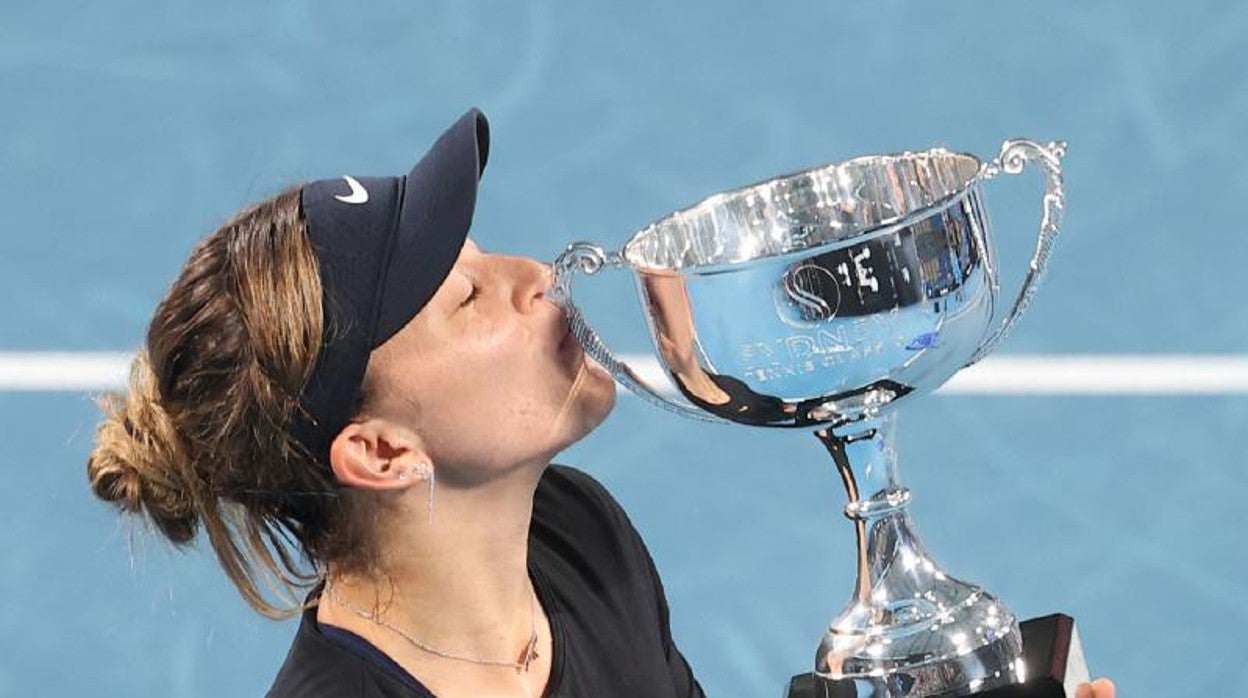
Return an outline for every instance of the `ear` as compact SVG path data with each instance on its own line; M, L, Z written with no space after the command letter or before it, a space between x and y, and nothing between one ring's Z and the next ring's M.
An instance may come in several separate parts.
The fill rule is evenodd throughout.
M349 424L341 430L330 446L330 463L336 478L345 485L365 489L380 490L403 489L412 485L418 478L414 476L418 464L431 462L418 436L412 430L385 419L371 418L361 422Z

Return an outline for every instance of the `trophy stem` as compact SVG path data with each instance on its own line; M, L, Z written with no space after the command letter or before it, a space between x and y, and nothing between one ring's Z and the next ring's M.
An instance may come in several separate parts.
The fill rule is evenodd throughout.
M870 603L874 582L870 562L867 524L869 520L896 513L904 518L904 511L910 499L910 490L899 485L896 464L896 453L892 446L896 417L894 412L878 420L854 423L854 434L847 436L836 436L831 428L820 429L814 433L830 453L849 499L844 510L844 515L854 523L856 535L856 572L855 599L864 603ZM871 493L864 499L863 490Z
M852 598L826 631L816 658L816 674L825 680L850 680L859 696L881 698L898 696L965 695L1022 680L1021 636L1015 617L996 597L979 587L947 575L926 552L907 510L911 492L899 484L894 443L896 413L888 414L814 432L832 457L849 498L843 513L855 525L857 578Z

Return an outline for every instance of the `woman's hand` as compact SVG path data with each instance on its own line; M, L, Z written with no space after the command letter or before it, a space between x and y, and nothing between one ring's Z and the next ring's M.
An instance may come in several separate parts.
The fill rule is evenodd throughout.
M1116 690L1114 685L1109 679L1101 678L1089 683L1083 683L1077 688L1075 698L1115 698Z

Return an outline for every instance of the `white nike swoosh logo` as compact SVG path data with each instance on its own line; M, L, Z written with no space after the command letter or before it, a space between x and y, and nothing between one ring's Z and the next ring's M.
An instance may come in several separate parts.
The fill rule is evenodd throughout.
M369 198L368 192L357 180L350 176L343 176L343 178L351 188L351 193L348 195L335 195L334 198L342 202L352 204L362 204L367 202Z

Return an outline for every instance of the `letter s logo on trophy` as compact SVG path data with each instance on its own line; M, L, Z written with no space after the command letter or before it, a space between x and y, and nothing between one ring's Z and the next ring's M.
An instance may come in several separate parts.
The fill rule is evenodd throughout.
M775 311L781 320L796 327L813 327L828 321L834 318L839 307L840 297L839 286L829 270L814 264L796 266L784 274L777 294Z
M719 194L659 220L635 234L618 254L585 242L571 245L556 261L552 298L565 309L573 332L587 352L631 392L667 410L697 419L754 426L810 428L831 455L849 498L844 512L855 527L857 582L847 605L831 622L816 653L814 671L791 680L788 696L872 697L984 695L1069 696L1087 673L1073 620L1060 614L1020 623L1002 602L983 588L946 574L924 549L907 510L911 492L899 483L893 440L897 406L913 396L930 392L995 348L1025 310L1041 280L1065 204L1060 163L1066 145L1010 139L991 162L942 149L865 157L803 171ZM576 271L594 275L606 265L633 271L661 364L689 404L665 399L611 353L572 300L571 283ZM1021 290L999 324L992 326L998 291L995 255L981 184L1003 173L1018 174L1028 162L1040 166L1046 183L1037 248Z

